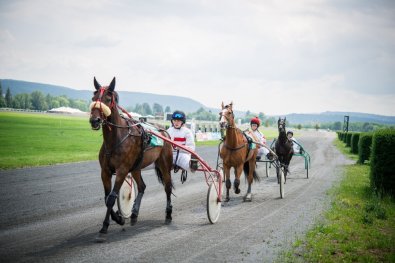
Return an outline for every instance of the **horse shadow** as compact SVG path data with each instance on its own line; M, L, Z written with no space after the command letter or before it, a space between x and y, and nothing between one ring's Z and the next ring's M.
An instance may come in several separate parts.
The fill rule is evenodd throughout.
M129 224L129 221L125 222L125 225L111 231L108 231L105 243L97 242L96 238L98 237L97 226L101 224L99 224L88 228L83 230L77 234L73 237L65 240L60 243L49 248L44 249L26 254L26 256L35 258L39 259L46 258L50 258L53 256L60 254L65 251L70 251L70 249L80 249L86 247L96 246L110 243L119 242L124 240L128 240L150 232L154 230L162 227L166 227L172 230L178 230L177 225L173 224L165 224L164 220L145 220L133 226ZM115 227L118 224L113 223Z

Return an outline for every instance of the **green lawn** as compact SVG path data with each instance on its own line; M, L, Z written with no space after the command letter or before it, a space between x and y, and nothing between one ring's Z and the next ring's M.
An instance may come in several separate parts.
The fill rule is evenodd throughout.
M87 117L78 117L40 114L26 113L0 112L0 169L6 169L33 166L48 165L58 163L72 162L96 159L102 142L102 132L92 131Z
M395 200L388 197L380 198L371 190L369 177L370 167L365 164L363 165L355 164L346 166L341 183L330 190L329 194L332 199L332 203L331 208L325 213L325 219L318 223L309 231L305 237L300 239L295 242L292 250L285 253L280 258L279 262L395 262ZM337 141L335 144L343 151L348 154L350 148L345 148L343 142ZM357 160L354 155L353 159Z
M102 131L92 131L88 120L88 116L78 117L74 116L56 115L37 113L0 112L0 169L7 169L36 166L91 160L97 159L98 154L102 141ZM269 127L262 130L269 140L277 136L277 130ZM217 146L220 141L206 141L204 142L196 142L197 146Z

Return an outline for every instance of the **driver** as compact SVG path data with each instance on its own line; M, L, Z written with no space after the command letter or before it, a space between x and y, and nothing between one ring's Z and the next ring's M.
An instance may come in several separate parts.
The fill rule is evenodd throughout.
M296 153L303 154L303 149L298 142L293 136L294 134L292 130L288 130L290 131L287 131L287 136L290 141L292 141L293 145L293 150L296 155Z
M172 140L188 148L192 151L195 151L195 146L194 137L191 130L185 126L186 116L184 112L177 110L173 112L171 120L172 126L167 130ZM181 180L182 184L186 181L187 177L187 170L189 170L190 162L192 167L191 170L193 173L197 168L197 163L195 159L191 164L191 154L178 148L173 145L173 158L174 172L177 172L180 168L182 169Z
M260 121L258 117L255 117L251 119L250 124L252 132L258 139L259 140L258 142L262 144L266 145L266 139L265 137L258 129L260 125ZM258 145L258 154L256 159L259 160L260 160L263 155L266 156L267 159L271 160L272 158L272 157L269 150L265 147L261 146Z

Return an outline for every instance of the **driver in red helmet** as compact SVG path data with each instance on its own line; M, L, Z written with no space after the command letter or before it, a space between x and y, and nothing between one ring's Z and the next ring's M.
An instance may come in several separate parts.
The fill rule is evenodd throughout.
M195 144L194 137L191 130L184 125L186 121L186 116L184 112L176 110L172 115L171 121L172 125L167 131L169 134L172 140L180 144L189 148L190 150L195 151ZM182 183L186 181L187 177L187 170L189 170L191 164L192 168L191 170L193 173L198 163L191 162L191 154L182 150L172 147L174 148L173 155L173 164L175 168L174 170L176 173L180 167L182 169L181 180Z
M258 142L266 145L266 139L264 135L259 131L260 121L258 117L255 117L251 119L250 124L252 132L259 140ZM271 155L269 150L266 148L262 146L260 146L259 148L258 146L258 151L257 160L260 160L263 155L265 156L269 159L271 159Z

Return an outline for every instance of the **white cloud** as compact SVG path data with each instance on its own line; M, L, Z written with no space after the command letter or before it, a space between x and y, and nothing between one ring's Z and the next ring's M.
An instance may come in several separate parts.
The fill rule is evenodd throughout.
M395 34L394 5L389 2L382 6L372 3L317 1L310 0L289 2L285 5L275 1L137 1L96 1L16 1L1 3L0 14L0 77L48 83L80 89L90 89L94 75L104 84L117 76L117 89L192 97L210 107L219 107L222 100L235 102L235 106L243 110L262 111L267 114L281 114L293 112L319 112L329 110L367 111L395 116L395 110L388 106L395 93Z

